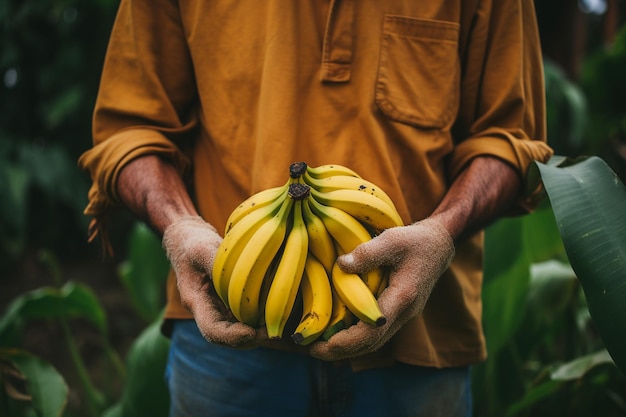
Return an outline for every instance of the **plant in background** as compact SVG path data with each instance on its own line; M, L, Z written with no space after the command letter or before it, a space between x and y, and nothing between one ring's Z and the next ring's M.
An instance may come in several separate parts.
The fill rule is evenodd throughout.
M546 109L548 142L556 154L563 155L577 155L585 149L585 133L588 123L588 106L587 99L580 86L569 80L565 73L553 62L545 57L544 62L544 71L546 95Z
M143 224L137 223L129 235L129 255L120 270L120 277L138 314L148 325L134 341L124 363L109 342L107 316L96 295L89 287L75 282L63 282L56 260L47 252L41 256L55 279L55 286L40 288L20 295L11 302L0 319L0 416L21 417L31 416L46 417L71 416L78 412L85 416L128 417L141 416L166 417L169 409L169 397L163 378L169 342L160 332L161 312L163 301L162 289L168 270L167 260L156 236ZM21 337L26 326L33 320L59 322L72 363L79 377L80 386L68 387L65 379L50 362L35 356L21 347ZM74 338L71 325L76 319L85 321L96 330L100 339L101 357L112 365L113 377L122 388L119 397L110 390L103 390L95 385ZM79 394L84 405L80 411L68 406L69 393L72 389Z
M536 183L541 177L549 198L533 213L524 217L501 220L487 230L484 294L484 323L490 359L474 369L476 416L550 416L555 415L584 416L588 415L621 416L626 412L626 399L624 395L626 339L623 330L626 325L626 310L622 307L626 287L626 218L622 215L626 203L626 190L613 171L598 157L573 160L554 158L549 166L537 163L529 183Z
M0 254L0 265L4 268L14 264L29 247L57 247L60 255L66 257L84 254L87 247L84 238L86 227L82 211L86 204L87 179L78 169L76 162L79 154L90 144L91 130L91 116L103 58L103 53L118 2L114 0L87 2L76 0L7 0L0 7L0 21L3 27L0 42L0 161ZM64 246L56 245L63 240Z
M90 416L97 416L104 405L105 397L93 384L72 334L70 321L74 319L83 319L96 328L101 336L101 342L104 355L109 359L119 375L123 375L123 368L117 354L112 348L108 340L106 315L94 293L86 286L71 281L63 284L56 260L48 253L42 253L42 259L50 269L57 285L50 287L44 287L22 294L10 303L0 320L0 360L3 364L2 369L2 378L7 381L16 380L23 382L21 389L11 384L7 386L13 387L0 392L4 409L8 416L27 416L30 409L40 416L61 416L67 404L68 388L63 378L50 364L20 348L20 340L24 329L30 321L37 320L55 321L61 326L63 337L73 364L80 379L88 410Z
M586 148L589 154L601 156L624 182L626 174L626 76L626 24L618 33L612 44L599 48L588 55L585 59L580 78L580 84L589 102L589 127L586 132Z

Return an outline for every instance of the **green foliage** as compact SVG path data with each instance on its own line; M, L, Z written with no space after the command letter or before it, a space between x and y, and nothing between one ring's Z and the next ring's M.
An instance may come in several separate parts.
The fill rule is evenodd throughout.
M15 390L0 389L0 417L5 410L9 410L11 417L31 416L33 411L38 417L69 415L76 410L65 410L68 398L68 388L63 377L47 362L20 348L20 342L23 332L31 321L56 321L62 325L66 345L81 382L79 389L87 403L85 412L90 416L136 416L147 415L157 417L167 415L169 398L163 378L169 342L160 334L161 312L163 305L163 296L159 297L168 268L162 249L155 235L142 224L137 224L133 229L128 251L133 255L125 262L124 284L136 296L130 296L131 301L136 302L135 307L150 324L131 346L125 365L120 361L109 342L107 316L95 293L87 286L74 282L67 282L58 287L43 287L20 295L9 304L0 319L0 370L3 381L13 379L12 375L18 375L23 384L21 395L13 395ZM121 398L116 398L94 386L73 338L70 324L72 320L80 320L93 326L101 337L102 356L111 363L117 374L117 378L124 384ZM48 252L43 258L58 283L63 282L56 261ZM137 294L141 290L150 295L146 297ZM153 264L154 268L141 268L148 264ZM54 382L54 389L47 388Z
M600 158L586 158L573 165L549 166L538 163L533 175L541 175L549 197L534 213L523 217L501 220L488 229L486 236L485 259L484 323L490 359L474 368L476 416L550 416L555 415L584 416L591 415L618 416L626 414L625 374L616 367L611 357L623 368L625 311L621 292L625 289L626 242L623 209L626 198L623 185Z
M626 74L626 23L618 33L612 44L600 47L588 54L585 59L579 82L588 100L589 106L589 125L585 132L585 154L601 156L622 180L626 180L626 99L626 77L622 74Z
M87 177L77 169L76 159L91 143L91 115L108 36L117 6L116 0L103 0L88 2L73 0L6 0L0 4L0 21L3 27L0 42L0 192L3 197L0 203L0 268L12 264L29 246L42 247L57 247L60 256L79 256L86 251L85 235L86 220L81 213L86 204ZM64 246L55 244L64 240Z
M107 330L105 313L94 293L86 286L73 282L68 282L62 288L44 287L25 293L16 298L8 307L5 313L0 319L0 344L11 344L8 336L17 333L23 325L32 320L67 318L75 318L79 317L88 321L104 334Z
M0 393L0 415L5 411L7 417L17 417L26 414L31 406L38 417L57 417L61 415L66 407L68 388L63 378L54 367L45 361L22 350L16 349L9 349L0 347L0 380L4 385L5 393ZM25 392L20 391L24 388Z
M164 287L169 267L169 262L162 251L161 243L150 229L143 223L136 223L129 235L128 258L120 265L119 276L132 300L132 304L143 319L148 322L155 320L161 311L164 301Z
M590 103L589 109L591 125L587 132L589 141L587 149L594 154L598 154L601 150L601 145L614 138L619 137L623 139L626 135L626 88L626 80L624 76L626 72L626 25L624 25L618 33L613 43L607 46L599 48L588 55L585 60L580 79L580 83Z
M626 309L623 302L626 297L626 218L623 211L626 206L626 188L615 174L601 158L591 157L575 162L563 161L558 167L536 163L552 205L570 262L583 286L589 309L603 340L617 365L626 373L626 334L623 330L626 325Z
M588 123L587 116L588 112L587 99L582 90L577 84L569 80L563 71L554 63L546 58L544 62L544 72L546 95L546 108L548 143L558 155L577 155L585 149L585 133Z
M169 392L165 383L164 374L169 348L169 341L160 333L160 316L142 332L134 343L128 356L127 363L128 375L120 401L106 411L103 417L133 417L138 416L165 417L169 416Z

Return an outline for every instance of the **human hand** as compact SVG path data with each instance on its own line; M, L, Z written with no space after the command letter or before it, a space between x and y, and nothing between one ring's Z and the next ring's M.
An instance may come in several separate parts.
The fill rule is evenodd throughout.
M340 267L350 273L364 273L382 265L391 267L388 287L383 291L378 300L381 311L388 321L378 328L362 321L335 334L327 341L316 342L311 348L310 355L325 360L338 360L361 355L375 351L381 347L407 322L421 313L437 280L450 264L455 252L453 240L446 229L435 219L426 219L411 225L388 229L370 241L359 245L352 253L341 256L338 260Z
M222 240L216 229L198 216L185 216L173 223L165 229L162 242L164 248L177 277L177 283L182 303L193 315L199 330L206 340L217 344L239 348L251 348L257 346L263 339L267 338L266 333L263 329L255 329L236 320L215 292L211 278L211 273L216 252Z

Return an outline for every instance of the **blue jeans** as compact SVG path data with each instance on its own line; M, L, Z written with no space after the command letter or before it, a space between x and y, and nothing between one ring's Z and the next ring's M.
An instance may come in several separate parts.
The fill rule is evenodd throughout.
M401 417L405 416L452 417L471 416L472 403L469 368L434 369L397 363L393 367L353 372L349 365L321 361L305 355L263 348L248 350L236 350L208 343L200 334L193 320L175 322L166 374L171 396L171 417L237 416L266 417L369 416Z

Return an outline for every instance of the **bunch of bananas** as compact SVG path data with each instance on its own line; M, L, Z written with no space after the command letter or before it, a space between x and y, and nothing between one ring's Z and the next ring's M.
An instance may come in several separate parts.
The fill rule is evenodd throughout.
M387 284L387 275L379 268L362 275L346 273L337 266L337 255L350 252L358 245L369 240L383 230L403 223L391 199L378 187L347 167L336 165L309 166L301 161L289 166L289 180L281 186L262 191L250 197L234 209L227 220L224 239L216 255L213 271L213 281L216 292L237 320L252 326L265 325L269 338L282 338L287 323L293 314L299 314L299 322L290 337L296 344L307 345L320 337L327 339L338 331L351 325L358 319L376 326L384 324L385 320L378 306L377 297Z

